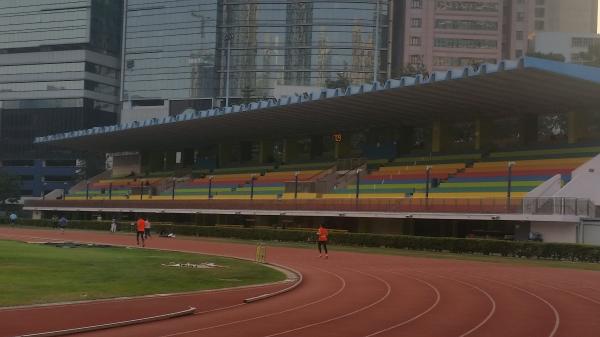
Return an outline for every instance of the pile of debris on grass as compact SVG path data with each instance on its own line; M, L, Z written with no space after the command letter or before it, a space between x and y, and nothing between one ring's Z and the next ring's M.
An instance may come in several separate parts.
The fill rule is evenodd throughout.
M180 263L170 262L172 263L162 264L162 266L171 267L181 268L202 269L222 268L224 267L211 262L207 262L198 264L190 263Z
M56 241L52 242L29 242L27 243L34 244L38 244L56 247L59 248L113 248L114 246L103 244L83 243L63 241Z

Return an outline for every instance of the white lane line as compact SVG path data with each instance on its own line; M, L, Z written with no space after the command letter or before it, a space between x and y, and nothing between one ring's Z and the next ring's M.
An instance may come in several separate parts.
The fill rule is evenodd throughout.
M599 305L600 305L600 301L594 299L590 297L568 290L559 288L542 283L538 282L535 282L535 283L545 287L560 291L583 299Z
M398 275L413 279L426 285L434 291L436 295L436 298L433 304L424 311L413 317L395 325L389 327L385 329L380 330L363 337L370 337L378 335L389 331L405 325L416 320L425 315L435 308L439 304L441 297L439 289L428 282L424 280L414 277L396 273L392 272L390 273Z
M488 281L494 282L520 291L529 295L537 299L548 306L552 311L554 315L555 321L554 326L548 337L554 337L560 325L560 316L557 310L550 302L536 294L525 289L508 283L491 279L484 278L476 276L470 276L473 277L478 278L483 280Z
M386 285L387 290L385 295L380 298L376 301L369 304L351 312L328 319L323 321L317 322L296 328L264 336L262 337L271 337L283 335L289 333L298 331L324 324L350 316L358 313L368 309L380 303L386 299L391 293L391 285L386 281L374 275L358 271L354 271L367 276L368 276L377 280Z
M212 326L205 327L191 330L183 331L165 335L159 337L170 337L183 335L216 328L224 327L237 324L274 316L286 313L297 310L316 304L323 302L332 298L340 294L346 287L346 283L345 279L341 277L337 274L320 268L314 268L320 270L323 272L328 273L338 278L341 282L341 287L337 291L330 295L321 299L298 306L275 312L268 314L252 317L246 319L229 322Z
M460 283L477 290L486 296L490 302L491 306L490 312L488 314L484 319L484 320L468 331L457 337L463 337L467 336L480 328L489 321L494 314L495 314L497 305L495 299L486 291L482 289L474 284L454 278L433 274L433 275L422 271L416 270L411 270L431 277L436 277L450 280L455 282Z
M468 331L458 337L464 337L469 335L477 330L487 323L496 312L496 302L492 296L486 291L475 285L471 283L452 278L444 277L440 276L441 278L445 278L453 281L461 283L477 290L482 293L487 297L490 302L492 306L490 311L483 321Z

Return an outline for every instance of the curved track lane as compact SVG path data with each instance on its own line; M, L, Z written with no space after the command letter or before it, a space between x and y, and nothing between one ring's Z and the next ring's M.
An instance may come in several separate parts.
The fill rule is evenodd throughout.
M537 268L499 264L334 252L329 260L319 259L313 250L269 247L267 257L269 261L296 269L304 275L303 283L291 292L251 304L242 304L241 300L251 294L283 287L276 285L199 294L176 295L171 298L147 298L56 306L50 311L46 308L0 309L0 336L13 336L4 332L6 324L11 324L11 331L26 332L45 324L69 324L73 327L83 324L79 316L70 314L86 308L93 318L105 317L142 307L158 309L193 306L198 308L198 314L184 318L82 334L88 336L173 337L177 336L230 337L322 336L341 337L443 336L450 337L596 337L600 328L600 273L574 270ZM148 243L149 248L165 249L249 258L253 258L255 246L206 240L152 238ZM56 239L126 245L134 243L132 236L73 231L63 235L54 231L0 228L0 237L27 240ZM43 316L51 311L56 322L46 323ZM38 317L34 321L22 317Z

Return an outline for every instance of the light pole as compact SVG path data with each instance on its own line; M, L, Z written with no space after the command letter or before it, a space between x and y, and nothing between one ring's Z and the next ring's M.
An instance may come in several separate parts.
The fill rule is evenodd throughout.
M45 194L47 186L47 184L45 181L42 185L42 193L41 191L42 196L42 200L45 200Z
M209 200L212 199L212 182L214 177L213 176L209 176L209 183L208 194L208 198Z
M256 178L255 175L252 175L251 178L251 185L250 196L250 200L253 200L254 194L254 182Z
M113 199L112 198L112 183L113 182L109 183L109 200Z
M172 200L175 200L175 192L176 184L176 180L174 177L172 180Z
M430 187L430 177L432 166L427 166L426 169L426 184L425 189L426 199L430 198L429 197Z
M297 199L298 193L298 181L300 172L298 171L296 171L295 174L295 184L294 195L294 199Z
M90 182L88 181L86 181L86 200L89 200L89 186Z
M140 200L143 200L144 186L144 184L143 179L140 183Z
M230 72L231 50L231 43L234 37L233 33L229 32L228 31L225 35L225 41L227 41L227 57L226 64L227 62L226 69L226 99L225 106L229 108L230 88Z
M508 168L507 187L507 206L510 207L511 192L512 184L512 169L513 167L516 163L513 161L509 161L508 164Z
M66 200L67 187L68 183L66 182L64 182L63 185L63 200Z
M359 200L360 192L360 175L361 169L357 169L356 172L356 198L357 202Z

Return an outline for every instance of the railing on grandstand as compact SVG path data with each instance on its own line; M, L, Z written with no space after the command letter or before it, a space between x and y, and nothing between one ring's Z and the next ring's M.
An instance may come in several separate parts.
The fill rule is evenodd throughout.
M596 217L596 206L588 199L565 198L549 197L540 197L538 198L527 198L523 199L523 213L528 214L555 215L553 214L564 215L583 216L592 217Z
M363 165L367 162L367 159L363 158L350 158L346 159L338 159L336 163L337 170L340 171L345 171L354 170L359 167Z
M409 198L405 199L327 199L265 200L179 200L172 201L160 200L71 200L67 201L55 200L32 200L26 202L26 207L65 207L81 209L89 208L100 209L121 208L178 209L191 209L196 210L207 209L232 210L255 210L284 212L289 211L323 211L344 213L349 212L382 213L460 213L483 214L518 214L557 215L591 217L596 217L597 207L587 199L555 198L515 198L511 199L503 198L442 199Z

